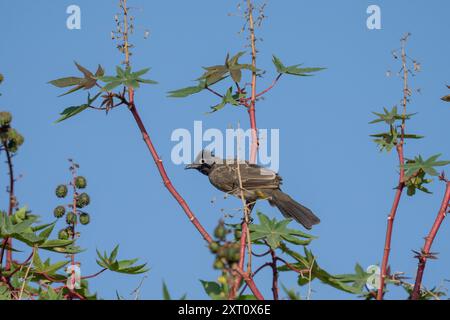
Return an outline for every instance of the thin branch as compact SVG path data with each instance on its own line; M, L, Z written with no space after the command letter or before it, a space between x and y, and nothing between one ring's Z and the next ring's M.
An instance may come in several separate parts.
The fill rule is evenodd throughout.
M133 116L141 132L144 141L148 148L160 174L165 186L182 208L189 219L203 237L208 243L212 243L212 238L204 228L191 210L186 202L173 185L166 172L163 162L159 156L145 127L140 116L135 104L134 97L134 89L130 86L128 89L128 99L129 109ZM129 32L128 27L128 17L127 0L122 0L122 8L124 12L124 32L123 30L124 38L125 64L129 66L130 64L130 59L128 37Z
M8 216L12 216L14 207L16 206L16 201L14 192L15 180L13 167L12 156L5 139L3 145L7 159L8 168L9 176L9 189L8 187L9 195L9 201ZM13 239L9 238L4 240L4 244L2 252L7 245L9 248L6 252L6 261L5 270L8 271L11 269L12 257L12 240ZM3 256L3 251L2 254Z
M382 300L384 295L385 280L387 276L387 271L389 259L392 237L394 221L405 185L404 179L405 175L404 164L405 164L404 153L404 145L406 125L406 120L409 89L408 82L408 76L409 72L407 67L406 48L406 43L409 36L405 36L401 41L402 47L401 49L402 53L403 79L403 99L402 103L403 107L403 114L401 128L401 135L400 140L396 147L399 160L400 171L399 176L399 180L394 200L388 219L384 250L380 275L380 285L377 294L377 300Z
M425 239L425 244L421 252L418 256L419 261L417 271L416 278L413 291L411 297L412 300L416 300L420 298L421 287L422 281L427 259L433 257L430 251L434 240L439 230L441 225L445 218L449 207L450 201L450 182L446 182L446 190L440 209L433 225L428 235Z
M271 262L272 274L272 291L274 300L278 300L279 298L278 280L279 276L277 268L277 258L276 254L274 250L271 250L272 264Z

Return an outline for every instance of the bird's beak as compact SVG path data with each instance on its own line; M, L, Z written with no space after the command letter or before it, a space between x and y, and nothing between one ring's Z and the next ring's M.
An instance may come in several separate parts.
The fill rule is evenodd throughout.
M199 165L197 164L190 164L186 166L185 165L185 170L192 169L198 169L199 167Z

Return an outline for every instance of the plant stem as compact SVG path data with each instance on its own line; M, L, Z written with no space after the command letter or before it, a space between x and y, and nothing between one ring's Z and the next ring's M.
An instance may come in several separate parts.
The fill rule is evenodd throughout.
M12 156L10 151L7 145L6 141L3 141L3 145L7 159L8 168L9 176L9 202L8 215L10 218L13 214L13 210L16 204L16 201L14 191L15 179L13 167ZM2 252L7 245L10 248L6 250L6 261L5 270L8 271L11 269L12 257L12 240L13 239L9 238L4 240L4 246ZM3 251L2 254L3 256Z
M258 140L256 120L256 111L255 113L256 102L257 76L256 63L257 55L256 44L255 29L253 13L253 5L251 0L247 0L249 26L251 47L252 61L252 67L251 98L250 105L248 111L250 119L251 133L252 138L251 147L250 163L256 163L256 158L259 141Z
M191 210L186 202L173 185L166 172L164 165L155 148L135 105L134 94L134 90L132 87L128 87L128 106L141 132L144 141L148 148L160 174L165 186L171 194L183 209L191 222L196 228L208 243L212 243L212 238L204 228ZM130 64L130 58L128 37L129 31L127 0L121 0L122 5L122 9L124 13L124 28L123 35L124 45L125 63L128 67Z
M273 278L272 279L272 289L274 301L279 299L278 278L279 276L277 268L277 258L276 254L274 250L271 250L272 264L271 262L272 274Z
M450 201L450 182L446 181L446 189L445 193L440 209L433 225L428 235L425 239L425 244L420 255L418 257L419 261L417 271L416 278L413 291L411 297L412 300L416 300L420 298L420 294L422 281L427 259L431 255L430 251L434 240L440 228L440 227L446 216Z
M386 235L385 240L384 253L382 261L380 277L380 285L377 292L377 300L382 300L384 295L385 280L387 276L387 271L389 259L392 237L394 221L405 185L404 177L405 173L404 166L405 162L404 155L404 145L406 125L406 119L408 99L409 92L408 79L409 70L407 65L406 44L409 35L408 35L401 39L402 49L401 47L403 78L403 99L402 103L403 109L403 114L401 128L401 136L396 148L399 159L400 172L399 175L399 180L394 200L388 219Z

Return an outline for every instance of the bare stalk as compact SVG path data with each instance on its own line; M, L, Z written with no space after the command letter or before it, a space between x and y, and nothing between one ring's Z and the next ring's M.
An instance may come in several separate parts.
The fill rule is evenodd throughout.
M445 218L450 204L450 181L446 181L446 189L442 203L440 209L433 225L428 235L425 239L425 243L423 249L422 247L421 253L417 256L419 261L417 271L415 282L413 290L411 297L412 300L416 300L420 298L421 286L424 272L426 264L428 258L434 258L431 252L431 248L434 240L439 230L441 225Z
M405 173L404 166L405 162L404 153L404 145L406 125L406 119L409 90L408 80L409 70L407 65L406 44L409 34L401 39L401 52L403 76L403 98L402 102L403 110L403 114L401 128L401 136L396 148L398 156L400 169L398 184L394 200L388 219L385 241L384 252L381 266L380 281L380 285L377 292L377 300L382 300L384 295L385 280L387 276L387 272L390 252L392 237L394 222L405 185L404 177Z

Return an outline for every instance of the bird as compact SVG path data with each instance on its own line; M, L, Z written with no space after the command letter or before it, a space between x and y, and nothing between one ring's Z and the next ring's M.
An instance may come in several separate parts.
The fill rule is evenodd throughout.
M239 161L236 159L230 159L224 160L215 156L210 150L202 150L193 162L185 167L185 169L195 169L204 175L208 176L210 183L219 190L237 197L244 199L248 208L252 209L257 200L267 200L271 206L276 206L285 218L292 219L296 221L309 230L315 225L320 223L320 219L308 208L302 205L281 190L282 177L272 170L263 167L256 164L252 164L246 161Z

